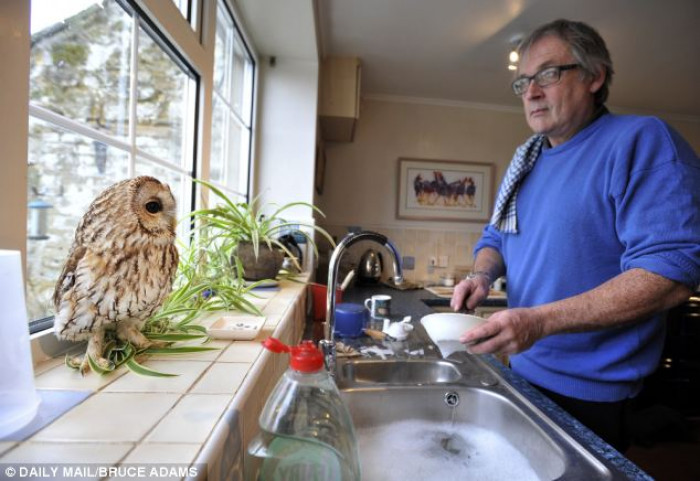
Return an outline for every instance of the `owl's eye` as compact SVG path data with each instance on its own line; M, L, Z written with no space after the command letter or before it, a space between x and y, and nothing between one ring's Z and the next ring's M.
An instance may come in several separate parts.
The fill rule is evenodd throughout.
M152 214L156 214L162 210L162 206L160 202L156 201L149 201L145 206L147 211Z

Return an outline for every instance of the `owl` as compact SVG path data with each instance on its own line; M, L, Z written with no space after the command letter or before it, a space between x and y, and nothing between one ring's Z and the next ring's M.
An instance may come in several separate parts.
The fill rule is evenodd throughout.
M144 323L162 303L171 290L178 263L178 254L175 244L176 202L168 186L153 177L141 176L114 184L99 195L92 203L78 225L70 252L56 285L53 298L55 313L54 332L60 340L88 341L86 354L81 361L80 370L84 374L89 370L88 355L102 368L110 368L110 362L103 357L106 330L113 330L118 338L130 342L138 349L154 345L141 332Z

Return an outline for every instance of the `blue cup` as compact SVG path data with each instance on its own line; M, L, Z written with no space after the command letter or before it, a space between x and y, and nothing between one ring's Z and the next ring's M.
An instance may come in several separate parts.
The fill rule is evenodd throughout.
M336 305L335 316L335 336L340 337L346 337L355 338L361 336L367 319L367 311L363 305L350 303L341 303Z

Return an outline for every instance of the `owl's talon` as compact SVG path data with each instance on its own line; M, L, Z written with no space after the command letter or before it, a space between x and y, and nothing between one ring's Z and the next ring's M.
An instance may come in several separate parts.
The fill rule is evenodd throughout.
M80 365L79 371L82 377L83 376L87 375L90 371L90 367L87 355L84 355Z
M77 370L81 368L83 359L81 356L66 356L65 360L65 364L69 367Z
M116 367L115 363L109 360L104 358L101 358L97 360L97 361L101 368L108 371L113 371Z
M101 357L93 358L92 362L94 365L94 369L90 362L89 355L90 354L86 354L83 358L80 367L80 373L84 376L91 370L95 370L99 374L105 374L111 372L115 370L116 366L113 362L107 359Z

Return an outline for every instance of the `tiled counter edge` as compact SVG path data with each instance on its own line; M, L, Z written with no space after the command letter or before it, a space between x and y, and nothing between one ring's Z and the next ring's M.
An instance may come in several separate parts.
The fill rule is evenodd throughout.
M255 302L266 317L266 323L254 341L211 341L220 350L198 353L150 356L143 364L156 370L180 374L169 378L155 378L139 376L122 368L110 375L100 376L91 373L83 377L63 365L63 357L43 360L35 367L36 386L42 392L54 390L89 391L90 396L23 442L0 442L0 464L66 465L71 463L100 466L151 465L192 465L189 475L198 480L242 479L243 454L248 443L257 430L258 416L271 390L287 366L287 356L273 354L264 350L259 342L272 334L286 343L297 343L302 337L306 315L306 283L282 280L278 290L261 290Z
M241 386L194 463L201 466L206 465L206 470L198 470L197 476L188 479L199 481L205 479L212 481L243 479L244 453L249 442L258 431L258 418L264 404L277 381L288 366L288 358L263 350L257 360L251 368ZM274 331L273 336L288 344L297 342L302 338L306 307L306 297L304 289L291 304L287 313Z

